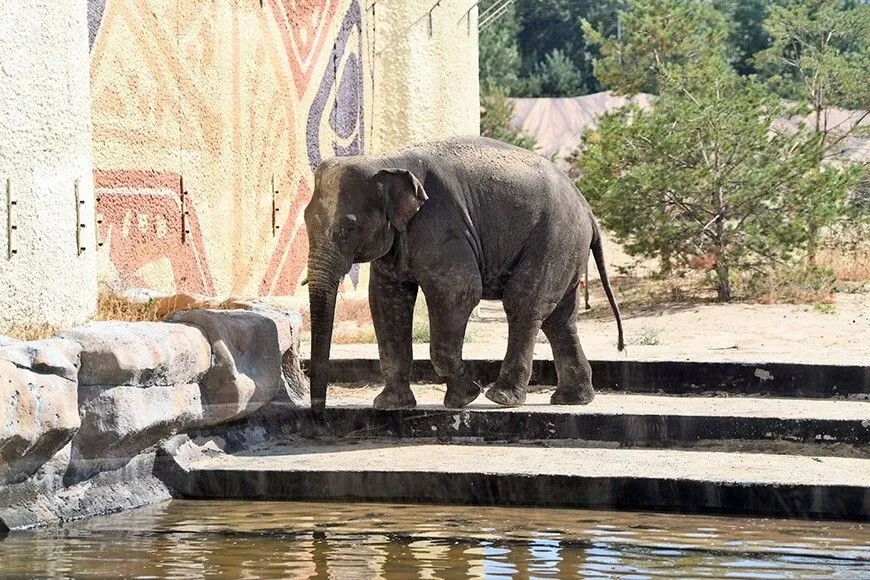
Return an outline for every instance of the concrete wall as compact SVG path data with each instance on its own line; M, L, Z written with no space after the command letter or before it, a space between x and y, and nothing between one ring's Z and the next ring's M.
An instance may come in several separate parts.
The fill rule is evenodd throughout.
M389 151L414 142L446 135L476 133L478 124L476 7L466 16L468 0L444 0L436 6L417 0L320 0L187 0L181 3L167 0L88 0L93 104L95 177L101 249L100 276L119 285L214 295L293 295L305 273L307 241L301 212L311 195L313 168L326 156Z
M88 62L87 0L17 0L0 2L0 281L0 329L11 324L41 324L68 325L83 321L93 313L96 304L95 245ZM8 255L9 229L6 186L12 184L12 256ZM78 179L81 201L78 222L75 185ZM75 232L81 230L80 246Z
M292 293L303 274L307 248L300 212L310 196L312 167L325 155L361 153L365 143L362 13L359 0L232 0L142 1L90 0L91 46L95 169L102 251L101 276L125 286L145 286L167 291L246 295Z
M372 53L370 73L373 77L371 151L377 153L386 152L412 144L454 135L479 135L479 107L477 5L470 0L403 0L378 1L372 9L371 30Z

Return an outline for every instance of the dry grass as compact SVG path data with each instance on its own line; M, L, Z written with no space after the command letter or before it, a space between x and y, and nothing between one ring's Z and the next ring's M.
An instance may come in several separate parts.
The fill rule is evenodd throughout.
M377 342L373 325L360 326L351 322L349 323L339 323L334 329L332 342L335 344L373 344Z
M865 282L870 281L870 241L857 247L845 250L832 248L824 248L817 253L817 266L831 271L838 282Z
M149 322L162 320L175 312L193 309L225 309L248 308L245 303L233 298L219 300L182 294L152 299L144 302L132 300L120 295L109 292L100 292L98 299L98 304L96 320L106 321Z
M661 344L662 340L661 338L662 332L662 328L643 326L640 331L628 337L625 344L632 345L653 346Z
M234 299L218 300L210 300L184 295L179 295L149 300L144 302L132 300L116 293L104 289L98 294L97 310L93 320L102 321L147 322L160 321L177 311L199 308L222 309L245 308L245 304ZM27 341L49 338L56 335L62 329L51 325L43 324L41 325L14 325L0 331L0 335L4 335L18 340Z
M769 277L760 282L759 290L751 296L751 302L762 304L832 304L835 300L835 292L831 286L816 286L794 279L787 275L783 276L772 272Z
M158 300L151 300L144 302L137 302L116 294L107 292L101 292L98 297L97 313L95 319L102 321L126 321L130 322L149 321L157 321L162 318L158 312Z
M368 298L345 298L339 295L336 302L334 323L333 344L372 344L377 342L368 301ZM420 294L415 309L412 331L412 340L416 343L424 343L429 341L429 321L425 301ZM303 333L310 333L310 312L308 308L303 307L301 311L303 322Z
M623 317L628 317L671 308L682 308L715 301L715 292L704 278L691 271L686 276L662 279L636 276L621 276L611 277L611 285ZM593 318L610 318L612 314L599 280L590 281L590 299L593 309L584 314ZM584 316L581 296L580 314Z
M158 311L158 304L156 300L145 302L136 302L119 295L105 291L101 291L98 296L97 309L95 320L140 321L159 321L162 317ZM49 338L56 335L61 329L51 325L44 324L40 325L14 325L1 333L17 340L29 341Z
M732 290L735 301L765 304L833 304L837 292L864 290L870 277L870 255L857 256L843 251L818 256L819 266L815 268L797 266L749 274L732 272ZM716 292L710 279L702 272L689 271L683 275L663 279L646 277L620 276L611 279L614 292L624 317L643 315L651 312L685 308L716 302ZM590 294L595 308L587 315L594 318L609 317L611 314L599 282L591 283Z
M343 322L352 322L359 326L372 326L373 324L367 298L345 298L340 295L337 298L335 308L335 323L337 325ZM303 331L310 331L310 309L304 306L301 310Z
M57 333L59 329L51 325L45 324L39 325L13 325L1 331L0 334L21 341L28 341L39 340L52 337Z

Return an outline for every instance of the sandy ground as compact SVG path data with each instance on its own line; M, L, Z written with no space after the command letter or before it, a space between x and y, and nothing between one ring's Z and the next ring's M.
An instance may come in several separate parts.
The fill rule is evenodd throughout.
M751 362L792 362L859 365L870 366L870 293L837 293L834 305L824 305L820 308L812 305L737 303L668 304L636 311L623 307L622 312L627 349L623 353L616 350L617 330L604 294L598 283L598 273L590 261L590 288L591 312L582 311L578 325L581 341L588 358L595 360L626 358L636 360L677 360ZM501 303L484 301L469 324L464 351L465 358L503 358L506 349L507 325ZM652 262L639 263L625 253L622 247L606 234L603 239L605 259L611 279L622 269L629 268L635 276L643 276L656 269ZM333 345L333 357L377 357L376 345L337 345ZM535 358L552 358L551 349L542 334L535 349ZM428 357L428 344L415 344L415 358ZM303 338L303 354L307 357L310 352L307 333ZM307 306L307 299L295 307Z
M636 360L671 360L822 363L870 366L870 294L838 294L832 312L823 312L812 305L716 304L669 305L639 312L624 311L623 318L627 350L621 353L616 350L617 331L613 318L600 314L609 310L603 297L593 296L593 315L582 313L578 326L584 350L590 359L601 360L624 358ZM499 302L482 302L477 315L470 321L464 353L466 358L502 358L505 353L508 329L503 310ZM333 357L377 357L376 344L333 345ZM552 358L549 345L541 334L534 350L536 358ZM415 344L415 358L428 358L428 344ZM309 345L303 340L303 356L309 356Z

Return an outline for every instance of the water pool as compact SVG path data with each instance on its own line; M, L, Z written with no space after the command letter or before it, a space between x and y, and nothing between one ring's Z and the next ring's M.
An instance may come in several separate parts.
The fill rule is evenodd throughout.
M0 576L103 577L193 577L440 578L472 578L612 576L641 578L657 576L770 578L801 577L870 578L870 531L862 523L830 522L555 509L321 503L176 500L134 511L30 531L12 533L0 541Z

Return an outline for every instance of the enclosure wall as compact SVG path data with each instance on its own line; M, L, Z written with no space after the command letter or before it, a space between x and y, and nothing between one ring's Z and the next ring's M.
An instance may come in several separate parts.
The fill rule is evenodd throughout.
M184 0L89 0L94 134L94 162L100 242L100 278L120 287L141 287L213 295L293 295L304 277L308 246L301 213L313 190L313 168L326 156L388 151L423 139L478 132L476 8L469 9L470 0L446 0L435 6L416 0Z
M9 326L68 325L80 322L92 315L96 306L96 265L91 144L91 115L89 98L87 0L16 0L0 2L0 281L0 331Z

